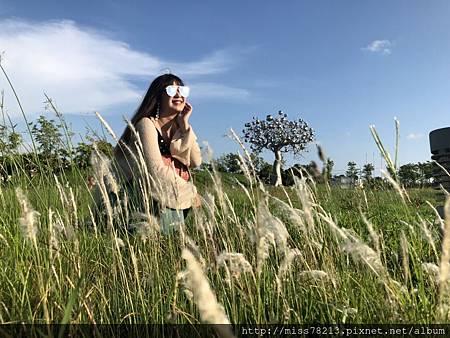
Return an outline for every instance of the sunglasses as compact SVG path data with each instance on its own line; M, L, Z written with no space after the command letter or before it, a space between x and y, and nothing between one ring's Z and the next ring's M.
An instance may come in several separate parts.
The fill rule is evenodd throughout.
M187 86L180 86L174 85L170 85L165 88L166 92L169 97L174 97L176 94L178 89L181 96L187 98L190 92L190 88Z

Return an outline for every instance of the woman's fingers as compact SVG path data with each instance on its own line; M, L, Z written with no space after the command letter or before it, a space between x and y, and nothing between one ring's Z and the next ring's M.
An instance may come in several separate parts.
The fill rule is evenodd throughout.
M190 113L191 115L193 108L192 110L192 105L190 103L186 102L185 106L185 110L184 115L190 116Z
M192 114L192 110L193 110L191 105L187 102L186 101L185 107L181 115L186 125L188 124L188 120L191 114Z

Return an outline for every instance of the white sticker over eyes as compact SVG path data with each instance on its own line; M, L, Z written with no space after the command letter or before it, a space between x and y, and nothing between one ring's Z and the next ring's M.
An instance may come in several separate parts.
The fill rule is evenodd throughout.
M186 97L189 95L190 89L190 88L186 86L182 86L170 85L166 87L166 92L168 96L172 97L176 95L178 89L181 96Z
M181 86L179 87L180 95L183 95L181 96L186 97L188 96L190 92L190 88L186 86Z
M172 97L176 95L177 90L177 86L171 85L172 86L167 86L166 88L166 92L168 95Z

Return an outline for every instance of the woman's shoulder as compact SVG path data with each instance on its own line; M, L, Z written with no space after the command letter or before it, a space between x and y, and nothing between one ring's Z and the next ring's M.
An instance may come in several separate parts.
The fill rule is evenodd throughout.
M137 131L143 132L156 132L156 127L154 123L154 118L152 117L144 117L138 121L135 126Z

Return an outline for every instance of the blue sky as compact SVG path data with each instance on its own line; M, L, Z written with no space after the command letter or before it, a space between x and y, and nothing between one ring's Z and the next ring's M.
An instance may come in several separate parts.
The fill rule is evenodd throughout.
M79 1L75 2L47 1L35 2L0 0L0 50L3 64L15 85L30 120L44 112L43 91L53 98L76 132L83 136L86 124L99 128L92 112L99 111L119 135L123 131L123 115L130 117L153 78L169 68L192 87L191 103L195 107L191 121L200 142L207 140L216 155L237 150L236 143L224 136L230 127L240 132L244 124L254 116L264 117L282 110L292 119L303 118L314 128L318 141L335 163L335 174L343 171L350 160L362 166L367 160L379 168L382 164L368 127L373 123L392 153L395 133L394 116L400 120L399 163L425 161L430 159L428 133L434 129L449 126L450 84L450 2L444 0L430 1L214 1ZM4 89L8 112L15 120L20 121L19 112L4 78L0 78L0 89ZM318 160L315 148L310 146L310 152L298 159L287 156L288 165ZM272 161L273 155L264 152L265 159Z

